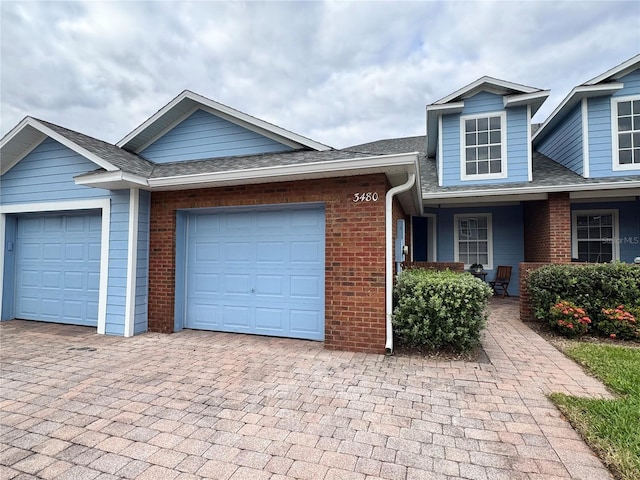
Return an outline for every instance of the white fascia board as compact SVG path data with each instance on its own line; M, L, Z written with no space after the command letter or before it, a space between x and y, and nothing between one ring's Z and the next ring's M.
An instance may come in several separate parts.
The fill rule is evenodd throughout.
M584 83L584 85L594 85L599 83L610 78L618 78L640 67L640 54L635 56L590 80Z
M20 123L4 136L0 143L0 158L3 160L0 163L0 175L3 175L12 168L30 153L48 137L36 128L29 126L28 121L30 117L25 117ZM25 140L20 137L27 137ZM30 129L29 133L26 129Z
M187 99L211 110L210 113L226 115L228 120L238 122L258 128L263 134L269 132L278 136L280 140L285 139L293 142L298 145L307 147L315 150L322 151L330 150L330 147L272 124L219 103L188 90L185 90L164 107L116 144L119 147L123 147L145 130L150 127L161 117L174 108L181 102ZM134 150L139 151L138 147Z
M111 186L107 187L106 183L111 185L116 184L121 185L120 188L148 188L148 182L146 178L119 170L114 172L95 173L91 174L85 174L74 177L75 184L84 186L100 188L108 188L113 189Z
M436 104L442 104L447 103L472 91L485 84L508 89L525 93L533 93L539 91L539 89L515 83L502 80L487 76L483 76L470 84L433 103Z
M550 90L545 90L532 93L509 95L503 97L503 104L505 108L523 106L532 106L532 115L534 115L550 94Z
M423 200L433 200L453 198L468 198L490 196L498 197L508 195L529 194L542 193L593 191L610 190L614 189L625 190L624 195L628 195L627 189L640 188L640 179L627 182L605 182L601 183L546 186L524 187L510 187L502 188L498 191L494 188L479 190L453 191L449 192L433 193L423 194Z
M399 167L411 172L418 172L418 152L350 159L336 160L284 166L265 167L210 173L193 174L149 179L148 183L151 188L195 186L199 184L215 185L230 182L258 180L263 183L285 179L294 180L299 177L327 176L348 172L359 173L369 170L383 171L387 168Z
M591 97L605 96L616 92L625 86L621 83L609 83L591 86L583 86L575 87L545 121L541 127L537 130L532 139L535 145L536 140L544 138L549 130L560 120L563 118L566 113L584 98Z
M427 135L427 156L432 157L435 155L436 145L438 138L439 119L442 115L462 113L464 106L464 101L453 103L449 103L445 105L441 105L431 104L426 107L427 117L426 125Z

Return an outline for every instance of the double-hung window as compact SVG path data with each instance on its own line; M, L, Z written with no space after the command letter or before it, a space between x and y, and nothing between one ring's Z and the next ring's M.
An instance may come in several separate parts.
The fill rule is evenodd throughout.
M485 269L493 269L492 223L491 214L476 214L474 215L454 215L454 253L455 261L465 263L465 268L469 268L472 264L482 264Z
M573 235L572 242L573 252L572 256L582 262L601 263L608 262L619 259L618 236L618 219L617 210L600 210L598 211L574 211L572 215L573 225Z
M468 116L461 116L461 180L506 178L506 115L503 111L499 113Z
M640 97L635 96L633 97L613 97L611 105L612 114L613 148L613 170L631 170L640 169Z

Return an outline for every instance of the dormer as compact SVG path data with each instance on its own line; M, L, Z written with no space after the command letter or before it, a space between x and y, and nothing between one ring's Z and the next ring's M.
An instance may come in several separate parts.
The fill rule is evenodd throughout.
M640 54L619 65L573 89L534 135L533 144L534 149L586 178L599 178L619 176L640 176Z
M531 119L549 95L549 91L517 84L485 76L455 92L427 106L427 155L436 159L439 186L459 186L521 182L532 181Z

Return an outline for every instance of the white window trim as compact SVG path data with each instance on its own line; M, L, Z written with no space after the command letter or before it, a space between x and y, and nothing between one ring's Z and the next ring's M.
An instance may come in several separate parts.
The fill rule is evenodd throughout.
M627 96L612 97L610 106L611 114L612 149L612 171L636 171L640 170L640 164L619 165L618 144L618 125L617 104L621 102L628 101L640 100L640 95L631 95Z
M460 262L459 249L459 233L458 222L459 218L474 217L485 217L487 220L487 246L488 264L484 265L483 266L485 270L493 270L493 250L492 217L492 213L479 213L477 214L471 213L465 214L453 214L454 240L454 262ZM465 264L464 268L466 269L470 268L471 264Z
M618 209L597 209L593 210L572 210L572 225L571 229L572 253L572 258L578 258L577 216L592 215L604 215L613 214L613 247L612 252L613 256L613 260L620 260L619 238L620 240L619 232Z
M462 181L484 180L495 179L500 179L507 178L508 174L507 169L507 115L505 111L499 111L495 112L486 112L478 114L466 115L460 115L460 177ZM501 121L501 172L493 174L474 174L470 175L466 174L466 148L465 125L466 120L481 118L487 118L490 117L500 117Z

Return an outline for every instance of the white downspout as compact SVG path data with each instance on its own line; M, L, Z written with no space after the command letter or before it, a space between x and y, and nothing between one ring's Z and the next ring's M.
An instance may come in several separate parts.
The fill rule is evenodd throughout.
M385 291L386 295L386 341L385 350L387 354L393 353L393 338L392 321L393 299L393 282L394 268L393 245L393 198L398 194L406 191L413 187L416 177L416 173L410 173L406 183L397 186L389 190L386 195L385 227L386 239L386 287Z

